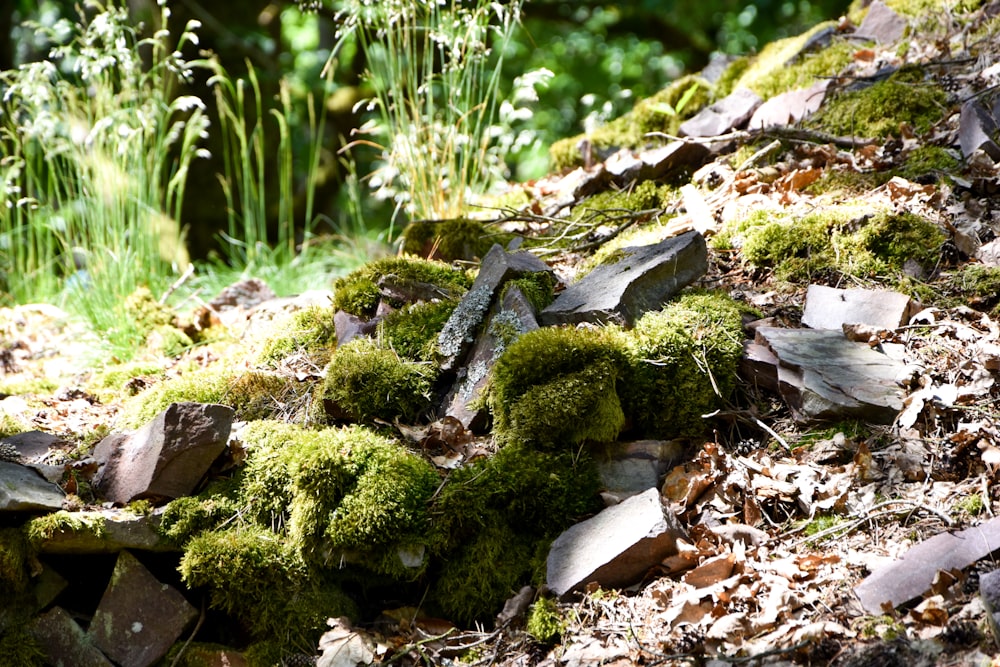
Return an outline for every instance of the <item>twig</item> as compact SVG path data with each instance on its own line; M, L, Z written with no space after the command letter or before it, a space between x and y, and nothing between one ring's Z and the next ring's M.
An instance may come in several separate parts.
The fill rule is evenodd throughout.
M874 512L880 508L897 504L908 505L914 509L922 509L940 518L945 525L950 527L953 523L950 517L935 509L924 504L907 500L890 500L878 504L867 510L865 516L860 517L847 524L839 524L800 539L788 546L789 549L795 548L805 543L818 541L835 534L842 533L846 535L865 523L882 517L896 515L900 511L890 511ZM786 532L783 537L800 531L804 527L800 527L791 531Z
M193 263L189 263L183 274L172 284L158 300L159 305L165 304L167 299L194 274L195 269Z
M199 631L204 621L206 616L204 599L203 598L199 618L196 625L183 645L170 663L170 667L176 667L187 648Z

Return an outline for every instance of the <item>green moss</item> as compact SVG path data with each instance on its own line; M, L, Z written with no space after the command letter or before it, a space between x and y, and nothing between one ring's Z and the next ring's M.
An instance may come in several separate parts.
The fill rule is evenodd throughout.
M141 330L148 332L159 326L170 325L175 318L175 314L171 308L158 302L147 287L140 287L126 298L125 303L126 312L130 315Z
M307 572L302 561L269 530L246 526L222 532L205 532L190 540L181 559L179 570L183 581L189 588L208 588L211 606L235 617L257 638L279 639L285 646L313 646L325 628L325 620L330 617L356 615L356 606L333 582Z
M979 516L985 509L985 504L981 494L972 494L957 502L956 509L969 515L970 516Z
M851 168L841 169L827 167L818 180L806 187L805 191L812 194L841 193L845 196L850 197L862 195L881 186L891 179L894 174L890 171L857 171Z
M789 64L783 64L778 61L788 53L787 44L781 46L784 42L774 42L766 46L758 56L754 66L750 66L738 83L754 91L765 100L791 90L810 87L819 80L836 75L852 62L855 46L847 41L838 41L817 52L805 54ZM789 43L800 47L806 42L801 37L808 37L825 28L827 24L823 24L801 36L792 39ZM765 66L755 67L758 62ZM771 45L778 45L773 50Z
M532 604L529 610L526 625L527 632L535 639L544 644L553 644L557 642L561 635L565 631L566 623L562 616L557 603L549 598L542 598Z
M46 664L45 654L37 641L22 627L7 629L0 633L0 663L8 667L41 667Z
M951 276L946 286L948 292L959 295L960 302L983 311L995 311L1000 303L1000 268L977 264L967 264Z
M908 154L903 165L898 171L899 175L910 180L916 180L929 175L935 176L942 175L947 177L957 172L960 167L960 159L950 150L939 146L925 145L915 149Z
M910 125L918 135L925 133L944 116L947 94L938 84L924 81L919 70L906 69L898 72L886 80L857 91L843 92L826 101L821 109L807 124L832 134L882 139L892 136L899 136L901 124Z
M808 536L812 536L835 526L844 521L843 517L831 514L822 513L815 516L806 526L803 533Z
M214 529L238 515L240 507L232 500L220 495L215 495L208 497L198 497L188 496L175 499L166 505L157 531L175 544L183 545L192 538L208 530Z
M136 393L134 389L129 389L128 384L136 378L148 377L158 379L162 378L165 373L162 362L132 362L109 366L94 374L87 383L87 391L97 396L102 402L109 403Z
M236 374L231 370L213 366L169 379L152 386L125 401L118 415L117 424L121 429L137 429L175 402L223 403L230 383L235 379Z
M13 415L6 413L0 414L0 438L4 438L22 433L30 429L32 425L22 421Z
M387 315L379 324L379 335L385 346L394 351L401 357L408 360L429 362L435 359L437 348L437 338L444 326L457 306L457 301L446 300L408 305Z
M0 528L0 593L8 594L23 592L27 585L29 578L29 568L30 548L24 532L21 528L13 527Z
M536 272L509 281L505 283L499 300L502 304L506 292L515 287L519 289L533 307L539 312L552 303L555 297L554 293L556 282L555 276L550 272Z
M572 219L579 222L591 218L596 213L627 213L661 208L673 191L669 186L657 184L653 181L646 180L630 188L623 190L610 190L599 193L585 199L574 207L572 213Z
M306 354L318 367L328 363L332 351L336 346L337 338L334 323L335 310L331 307L314 306L295 312L274 336L267 339L258 355L257 362L263 365L274 365L292 354Z
M442 262L410 258L389 257L372 262L335 282L334 310L341 310L366 319L372 317L382 297L377 283L389 276L395 284L404 285L417 283L435 285L443 298L458 298L471 286L471 280L465 273ZM396 308L404 306L404 302L389 299L389 304Z
M105 536L105 522L103 518L92 515L82 516L66 511L59 511L31 519L26 526L26 533L30 544L35 547L59 534L66 533L89 533L99 539Z
M745 309L723 292L694 291L683 294L660 311L647 313L636 323L630 341L632 360L628 375L623 383L623 403L631 416L634 430L641 436L665 438L701 435L705 430L703 415L712 411L728 398L735 386L737 365L743 351L742 315Z
M431 406L432 381L436 373L435 368L427 364L405 361L396 352L379 347L375 342L365 339L357 339L338 349L326 368L322 396L352 420L361 421L372 419L413 421Z
M416 221L407 226L403 233L403 251L410 255L438 259L448 262L459 260L470 261L484 256L495 242L504 246L514 235L491 231L480 221L463 218L449 220L435 221Z

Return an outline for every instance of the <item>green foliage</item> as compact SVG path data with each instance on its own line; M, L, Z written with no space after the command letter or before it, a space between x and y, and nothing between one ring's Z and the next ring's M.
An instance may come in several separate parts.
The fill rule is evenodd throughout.
M379 337L385 346L394 351L404 359L426 362L433 361L436 355L437 337L457 306L457 302L453 300L434 301L408 305L387 315L379 324Z
M432 384L437 369L426 364L404 361L394 350L384 349L369 339L357 339L338 349L326 368L321 397L332 402L336 407L352 420L361 421L372 419L412 421L431 406Z
M206 497L187 496L175 499L165 506L158 529L159 533L176 544L183 545L192 538L206 531L215 529L238 514L239 506L232 500L222 495L213 495Z
M471 286L471 281L465 273L442 262L410 258L389 257L371 262L335 282L333 308L367 319L374 315L379 302L382 298L378 286L380 280L391 277L395 284L405 285L417 283L432 285L439 289L442 298L458 298ZM404 302L388 299L389 305L397 308L403 306Z
M10 667L41 667L46 664L44 652L36 639L23 627L18 627L0 632L0 663Z
M544 644L554 644L565 629L566 624L560 612L558 604L550 598L544 597L532 604L529 610L526 625L527 632L535 639Z
M904 69L887 79L862 90L843 92L826 101L820 111L808 124L833 134L883 139L892 136L899 136L901 125L910 125L917 134L925 134L932 125L940 120L947 101L947 94L938 84L924 81L922 71L915 69Z
M313 574L309 575L300 559L277 536L266 529L246 526L221 532L203 532L188 542L179 567L182 579L191 588L203 587L209 590L211 605L238 619L255 637L275 639L286 646L313 647L325 627L325 618L357 614L353 602L333 583Z
M971 516L978 516L984 511L986 506L982 496L979 494L971 494L962 499L956 506L957 509Z
M311 306L293 314L286 326L281 327L280 331L265 341L257 359L258 363L264 365L275 365L283 359L295 353L303 353L320 365L325 365L328 361L337 340L334 319L335 310L331 307Z
M92 516L81 516L77 514L61 510L56 512L36 517L32 519L27 523L25 528L28 541L34 548L61 533L89 533L100 540L105 534L105 522L102 517Z

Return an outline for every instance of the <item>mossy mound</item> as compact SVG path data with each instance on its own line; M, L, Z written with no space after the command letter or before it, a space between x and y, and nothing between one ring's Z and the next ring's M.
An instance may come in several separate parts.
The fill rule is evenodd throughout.
M458 298L471 286L472 280L466 273L443 262L411 258L390 257L374 261L336 281L334 285L335 294L333 302L334 311L341 310L366 319L373 317L380 301L384 298L379 289L379 281L390 277L398 285L412 284L433 286L442 298ZM395 308L402 307L406 302L394 299L387 299L389 305Z
M266 366L273 366L282 360L294 354L305 354L317 365L322 366L328 362L337 341L334 317L336 311L331 307L312 306L294 313L276 335L267 339L263 345L257 359L257 363Z
M403 233L403 252L414 256L431 258L449 262L460 260L470 261L484 256L495 242L505 246L514 236L489 229L482 221L463 218L449 220L430 220L416 221L408 225Z
M803 53L803 49L820 35L831 30L835 26L835 22L823 22L799 35L771 42L764 47L759 54L744 65L740 65L742 72L731 87L746 87L760 95L765 100L787 91L812 85L817 79L834 75L852 61L854 46L845 41L838 41L819 49Z
M398 419L411 423L431 407L432 384L437 372L433 365L403 360L395 351L381 347L378 343L367 339L357 339L339 348L326 368L319 396L333 405L333 415L357 421L376 419L390 421Z
M437 353L437 339L439 334L458 304L454 299L434 302L427 302L408 305L387 315L379 322L378 337L386 347L394 351L402 358L415 361L431 362L435 360Z

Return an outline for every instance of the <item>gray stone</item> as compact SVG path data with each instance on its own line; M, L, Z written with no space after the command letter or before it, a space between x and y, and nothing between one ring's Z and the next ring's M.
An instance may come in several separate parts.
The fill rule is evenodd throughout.
M760 130L775 126L784 126L796 123L803 119L808 117L820 108L831 83L829 80L820 80L808 88L800 88L774 96L759 106L755 111L748 124L749 130Z
M994 570L980 576L979 590L981 599L987 614L987 619L996 644L1000 647L1000 570Z
M630 442L617 442L599 446L593 453L601 480L606 500L620 501L643 492L651 488L658 488L662 477L673 464L686 453L685 443L678 441L643 440Z
M45 480L34 470L16 463L0 461L0 512L49 512L61 509L64 494L59 487Z
M36 544L41 554L112 554L127 549L164 552L177 550L177 546L164 539L157 530L164 508L158 508L148 515L138 515L124 510L114 509L75 512L71 515L81 523L79 529L63 528Z
M208 304L211 308L217 311L235 308L246 310L253 308L266 301L276 298L275 292L263 281L257 278L242 279L226 287Z
M763 101L757 94L746 88L740 87L721 100L703 109L694 116L680 125L679 131L682 136L701 137L713 137L728 133L744 125Z
M112 667L112 663L92 642L90 638L64 609L56 607L33 620L28 627L28 632L37 641L45 656L46 664L58 667Z
M650 246L628 247L622 250L623 257L618 262L598 266L577 283L567 288L541 314L542 324L547 326L567 323L619 321L631 325L645 312L658 309L681 289L701 277L707 269L707 253L705 240L699 233L691 231Z
M68 581L54 569L48 565L42 562L42 568L38 575L34 576L32 580L32 588L35 599L36 609L39 610L46 608L65 590L68 585Z
M371 320L367 321L344 311L337 311L334 316L334 325L337 338L337 346L342 346L354 339L370 336L377 328L378 320Z
M653 488L602 511L592 518L570 527L553 541L547 560L547 585L559 597L593 582L608 588L618 588L637 583L649 569L655 567L665 558L677 552L676 540L687 535L676 517L663 507L658 489Z
M191 403L173 403L150 422L131 435L113 434L102 440L95 449L94 456L101 466L94 479L95 488L108 500L124 504L140 498L175 498L190 494L215 460L225 449L233 420L234 409L223 405Z
M639 177L645 180L661 178L678 170L684 168L696 169L704 163L711 153L708 147L701 143L689 141L675 141L663 146L645 151L639 154L639 158L643 163L644 167Z
M892 330L907 323L916 310L916 305L907 295L886 290L840 289L819 285L810 285L807 290L802 323L814 329L829 329L842 330L843 324L863 324L885 329Z
M856 37L867 39L883 44L892 44L898 41L904 34L907 24L906 20L879 0L875 0L871 4L865 17L855 33Z
M37 430L33 430L13 435L0 439L0 443L12 445L18 452L23 459L29 462L37 462L43 460L50 449L58 445L65 444L65 441L57 436Z
M775 387L790 408L794 417L800 421L854 418L880 423L891 423L902 408L902 393L897 381L907 374L906 365L874 350L865 344L848 341L840 331L761 327L756 330L758 348L749 348L740 366L744 377L765 387Z
M124 667L145 667L154 663L162 657L197 616L197 612L176 589L160 582L129 552L123 551L119 556L109 584L94 614L88 633L95 645L116 663Z
M1000 239L995 239L988 243L984 244L977 249L975 256L977 260L988 266L995 267L1000 267Z
M605 162L605 168L615 181L621 183L627 183L635 180L640 177L645 167L645 163L628 149L622 149L609 157Z
M530 274L543 272L551 273L551 269L542 261L527 251L507 252L498 244L494 245L482 260L479 272L471 288L462 299L445 324L438 338L438 345L442 356L441 367L446 370L454 369L460 364L471 348L501 287L509 280Z
M1000 161L1000 146L997 142L1000 137L1000 125L998 121L996 107L992 111L976 99L972 99L962 104L959 122L959 142L964 158L969 159L977 150L982 150L995 162Z

